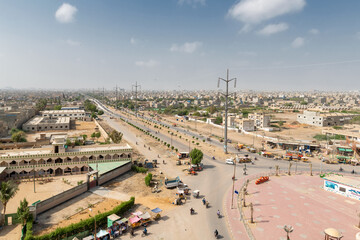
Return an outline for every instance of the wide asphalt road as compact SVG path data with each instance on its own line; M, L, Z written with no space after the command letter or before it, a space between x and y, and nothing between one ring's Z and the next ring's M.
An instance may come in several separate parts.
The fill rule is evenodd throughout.
M226 223L224 218L218 219L216 215L217 210L223 211L224 198L227 192L231 190L233 171L234 167L230 165L226 165L224 161L212 160L210 156L204 154L204 171L197 176L185 177L183 180L193 189L199 189L209 202L212 208L205 210L203 206L199 203L193 206L199 214L193 217L189 217L189 208L179 208L179 214L184 217L184 221L195 222L191 223L197 230L193 239L207 239L212 238L213 232L216 228L224 239L231 239ZM109 117L122 118L137 126L150 131L154 134L154 130L147 127L146 124L141 123L127 117L119 111L115 112L112 111L97 100L93 100L105 113L104 119L110 126L123 133L126 140L134 145L143 141L140 136L133 133L133 127L129 125L126 126L119 124ZM252 174L270 171L274 171L275 165L279 165L282 171L286 171L290 163L285 161L269 159L256 155L259 161L255 161L255 165L249 164L246 165L248 174ZM309 163L294 163L291 171L305 171L309 171ZM172 141L173 145L181 151L188 151L189 146L184 144L173 137ZM195 132L185 130L181 128L175 128L166 124L171 128L192 136L202 137ZM243 164L236 164L237 169L236 178L239 179L243 176ZM161 139L169 143L171 140L170 135L158 132L156 135ZM322 170L333 171L338 170L339 166L329 165L322 164ZM223 148L221 142L212 141L211 143L221 152ZM320 165L313 164L313 171L319 171ZM354 168L351 166L342 166L346 171L350 171ZM235 152L231 145L229 151ZM241 152L241 154L250 154L247 152ZM142 146L138 146L140 151Z

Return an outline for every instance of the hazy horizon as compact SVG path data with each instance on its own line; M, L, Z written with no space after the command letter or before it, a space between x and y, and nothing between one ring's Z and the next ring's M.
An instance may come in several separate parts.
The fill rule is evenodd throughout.
M216 90L218 77L226 78L226 69L230 69L230 77L239 79L236 90L281 91L307 91L311 90L346 91L360 89L360 24L358 12L360 1L351 0L345 3L333 0L325 1L293 0L235 0L227 1L205 0L187 0L151 1L140 0L110 1L102 2L90 0L70 1L8 1L0 0L0 89L8 88L21 89L95 89L104 87L108 90L118 87L129 90L136 81L146 90Z

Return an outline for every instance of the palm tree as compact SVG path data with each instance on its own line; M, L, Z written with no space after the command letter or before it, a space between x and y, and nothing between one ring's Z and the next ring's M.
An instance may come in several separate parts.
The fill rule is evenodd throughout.
M1 183L0 194L0 201L2 202L4 210L3 213L2 223L6 222L5 221L6 206L10 199L13 198L18 190L18 188L13 181L9 180L10 181L3 182Z

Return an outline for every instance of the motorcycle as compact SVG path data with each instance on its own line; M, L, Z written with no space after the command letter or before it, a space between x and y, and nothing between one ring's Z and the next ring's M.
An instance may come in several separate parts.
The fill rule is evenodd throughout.
M212 159L215 160L215 157L213 155Z
M221 218L221 215L219 210L218 209L217 214L218 218Z
M339 170L341 172L343 172L343 168L341 166Z
M218 238L219 233L217 232L219 231L215 230L214 233L215 238Z
M190 210L190 214L192 215L196 212L195 211L192 207Z

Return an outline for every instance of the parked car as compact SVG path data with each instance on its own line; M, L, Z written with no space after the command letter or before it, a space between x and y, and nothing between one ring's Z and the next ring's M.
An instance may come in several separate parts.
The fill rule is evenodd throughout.
M234 165L235 163L234 159L226 159L226 164Z

